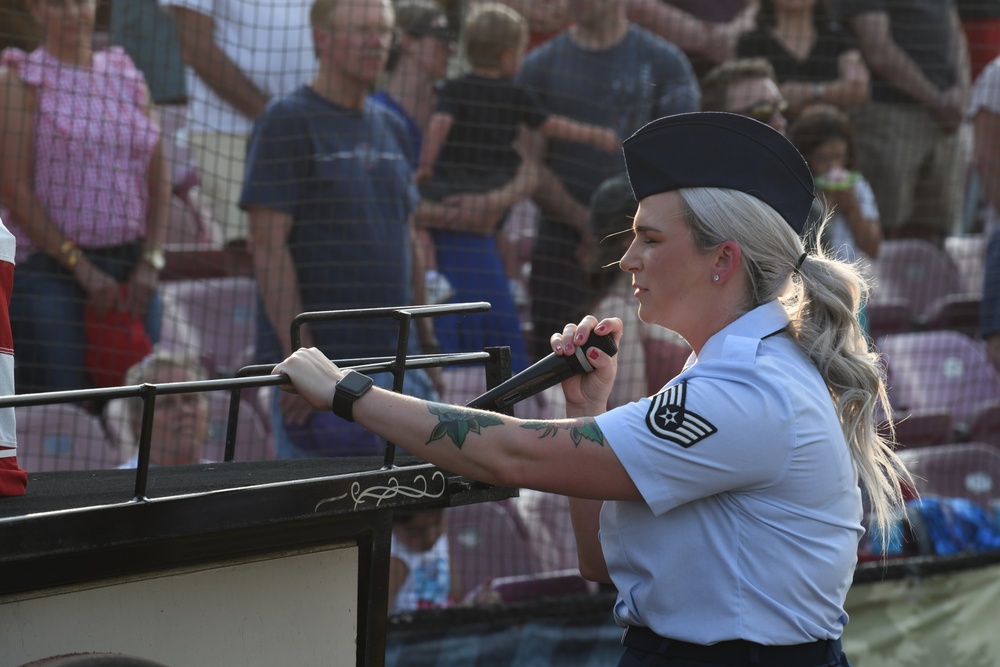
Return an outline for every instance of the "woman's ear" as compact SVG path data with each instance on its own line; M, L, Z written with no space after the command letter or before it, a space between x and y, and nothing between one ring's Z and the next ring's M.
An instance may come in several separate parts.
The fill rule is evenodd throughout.
M742 253L741 248L736 241L728 240L718 246L714 253L715 259L712 269L712 274L719 277L716 283L722 283L738 272L741 267L742 261Z

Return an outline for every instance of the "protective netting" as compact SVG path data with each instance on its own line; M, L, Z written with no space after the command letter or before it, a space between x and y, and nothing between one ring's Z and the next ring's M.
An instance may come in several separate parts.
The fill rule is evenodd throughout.
M775 2L507 1L508 11L477 1L397 0L393 22L385 23L379 0L256 0L5 0L0 6L0 216L19 241L11 313L19 393L229 376L248 364L277 362L290 352L289 321L296 312L428 302L490 301L490 313L442 318L413 332L411 353L510 347L515 373L548 352L548 335L588 312L625 321L614 406L656 392L682 368L690 349L676 333L638 321L627 274L618 269L634 211L617 142L658 116L703 108L748 114L785 132L809 162L833 217L821 241L844 260L863 262L873 287L861 316L886 365L899 445L936 461L952 450L962 460L943 473L927 462L925 496L969 499L998 529L994 462L1000 439L1000 239L995 233L1000 190L1000 6L987 2L818 2L798 14ZM516 499L399 521L397 541L443 533L446 544L402 548L411 581L403 607L519 601L539 595L579 595L595 589L579 577L565 498L527 491ZM135 456L135 409L114 402L18 408L19 461L30 471L128 466ZM337 455L358 434L319 419L303 428L285 423L297 408L266 390L245 395L236 459ZM156 438L175 450L194 438L183 459L165 454L159 464L221 459L228 395L162 405ZM374 324L311 326L303 341L341 358L394 354L395 329ZM486 389L481 367L412 375L406 392L462 404ZM517 406L519 416L561 417L563 397L554 389ZM955 475L957 465L974 487L938 489L936 475ZM891 544L893 554L934 551L908 538Z

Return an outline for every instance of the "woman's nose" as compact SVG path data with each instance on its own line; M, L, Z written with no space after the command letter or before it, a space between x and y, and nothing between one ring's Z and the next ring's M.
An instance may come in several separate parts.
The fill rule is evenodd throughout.
M633 272L639 269L638 253L633 253L633 248L634 243L630 244L623 255L619 263L620 269L626 272Z

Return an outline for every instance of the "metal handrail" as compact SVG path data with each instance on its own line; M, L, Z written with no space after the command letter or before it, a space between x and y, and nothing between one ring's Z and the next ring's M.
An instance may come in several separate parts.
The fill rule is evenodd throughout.
M133 501L146 501L153 420L156 396L224 390L231 392L226 434L224 462L232 462L235 458L235 444L242 389L288 384L288 377L283 374L273 374L275 363L242 367L236 377L180 382L160 383L0 396L0 408L106 400L139 397L143 402ZM393 391L402 392L405 370L481 363L485 363L488 385L497 383L497 366L507 371L499 379L509 377L509 349L504 356L489 352L406 355L410 325L413 318L486 311L491 307L486 301L470 303L307 312L297 315L292 322L292 346L298 348L300 341L299 330L302 324L314 321L378 318L390 317L398 320L400 329L396 353L392 356L355 358L333 360L338 366L368 373L392 372L394 376ZM392 467L394 463L395 445L388 442L383 467Z

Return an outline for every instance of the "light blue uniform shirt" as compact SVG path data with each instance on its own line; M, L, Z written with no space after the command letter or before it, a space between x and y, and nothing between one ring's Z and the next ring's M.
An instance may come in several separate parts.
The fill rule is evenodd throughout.
M776 300L747 313L708 340L696 360L693 355L682 373L657 394L598 416L597 422L646 502L605 502L601 517L601 540L610 575L620 594L614 612L619 624L643 625L663 636L705 645L738 638L775 646L839 638L848 619L842 605L852 581L861 529L862 503L857 477L829 392L816 368L787 335L773 335L789 323L785 310Z

